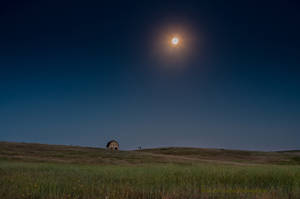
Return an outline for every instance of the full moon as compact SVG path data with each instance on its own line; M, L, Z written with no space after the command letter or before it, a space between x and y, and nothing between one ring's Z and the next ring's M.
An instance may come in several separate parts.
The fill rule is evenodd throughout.
M180 42L179 41L178 37L173 37L171 41L173 45L177 46L176 45Z

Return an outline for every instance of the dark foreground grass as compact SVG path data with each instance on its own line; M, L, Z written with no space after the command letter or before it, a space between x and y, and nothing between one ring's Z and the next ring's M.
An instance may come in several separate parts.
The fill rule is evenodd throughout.
M209 164L194 164L190 165L168 164L159 164L112 166L106 165L82 165L51 163L30 163L6 161L0 161L0 199L38 198L53 199L71 198L94 199L98 198L109 199L170 199L225 198L231 199L238 198L281 199L285 199L300 198L300 166L282 166L260 165L245 166L233 165Z

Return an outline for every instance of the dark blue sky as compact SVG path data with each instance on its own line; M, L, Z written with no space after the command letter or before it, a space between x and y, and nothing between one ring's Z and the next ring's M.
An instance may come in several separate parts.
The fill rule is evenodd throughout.
M96 146L104 147L109 139L118 139L122 149L134 149L139 146L146 147L177 146L209 147L260 150L300 149L300 18L299 5L294 1L162 1L122 1L109 4L98 1L9 1L0 3L0 141L32 142ZM160 52L159 45L155 45L161 36L168 33L168 27L176 27L186 32L186 37L193 37L193 41L184 47L188 50L183 61L175 61L180 55L175 55L157 58L153 52Z

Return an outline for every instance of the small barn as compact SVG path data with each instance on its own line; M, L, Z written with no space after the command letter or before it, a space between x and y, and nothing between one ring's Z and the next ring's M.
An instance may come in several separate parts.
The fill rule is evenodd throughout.
M112 140L108 142L106 146L107 149L114 150L119 150L119 144L116 140Z

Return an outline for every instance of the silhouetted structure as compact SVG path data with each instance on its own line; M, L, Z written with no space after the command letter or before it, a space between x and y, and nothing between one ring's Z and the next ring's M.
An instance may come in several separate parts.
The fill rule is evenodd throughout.
M116 140L112 140L108 142L106 146L107 149L114 150L119 150L119 144Z

